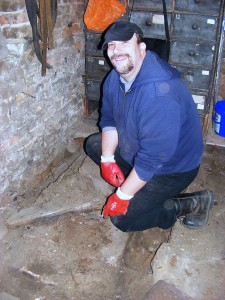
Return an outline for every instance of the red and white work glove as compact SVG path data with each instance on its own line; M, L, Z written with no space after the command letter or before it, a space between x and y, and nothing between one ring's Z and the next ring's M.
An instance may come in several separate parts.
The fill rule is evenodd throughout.
M110 196L109 197L106 204L103 209L103 217L106 218L109 216L113 216L112 217L126 214L130 199L134 196L131 196L124 193L118 187L117 191Z
M114 186L117 187L121 186L121 184L125 181L124 176L120 168L116 163L113 154L113 156L105 158L106 157L101 156L101 165L100 163L101 173L102 177L109 183Z

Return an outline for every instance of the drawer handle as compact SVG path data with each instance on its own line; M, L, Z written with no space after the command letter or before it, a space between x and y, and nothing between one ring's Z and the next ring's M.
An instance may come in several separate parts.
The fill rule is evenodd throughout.
M187 73L188 76L193 76L194 75L192 71L190 70L188 70Z
M197 24L193 24L192 27L193 30L196 30L198 28Z
M194 57L196 55L195 51L190 51L189 54L190 57Z
M151 26L152 24L150 20L147 20L145 24L147 25L145 26Z

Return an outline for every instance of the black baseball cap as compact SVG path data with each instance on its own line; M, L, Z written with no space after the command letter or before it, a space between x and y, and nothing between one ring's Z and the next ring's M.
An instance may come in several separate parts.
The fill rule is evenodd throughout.
M112 41L127 41L131 39L132 38L134 33L136 33L143 37L143 32L139 26L135 24L128 21L118 21L120 22L116 22L112 25L110 27L106 33L104 37L104 42L102 46L102 50L106 50L107 48L107 44Z

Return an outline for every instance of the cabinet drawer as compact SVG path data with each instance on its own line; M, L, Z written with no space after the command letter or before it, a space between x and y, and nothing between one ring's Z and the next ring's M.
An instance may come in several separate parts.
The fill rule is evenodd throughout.
M165 39L165 38L164 15L160 13L156 13L144 12L133 11L131 15L131 17L130 21L140 26L143 31L145 37L150 38L158 38ZM171 21L171 14L168 14L168 23L170 27Z
M99 56L103 56L103 51L101 49L101 38L102 34L96 33L86 32L85 37L85 50L86 54Z
M197 108L199 114L204 114L205 112L208 100L208 95L203 93L196 93L192 91L191 90L192 96L193 98Z
M188 12L204 14L213 15L218 15L220 11L220 0L176 0L175 3L175 10L178 11Z
M102 91L102 80L94 79L86 79L85 84L86 94L86 98L90 100L94 100L99 101L101 97Z
M135 1L136 0L132 1L128 1L130 2L129 7L130 9L134 8L136 10L153 11L163 11L163 2L158 0L150 0L152 1L146 0L141 0ZM167 11L172 10L172 0L168 0L166 1Z
M97 77L102 80L109 71L111 69L110 66L104 57L100 57L86 56L85 65L86 70L86 74L90 77L90 76Z
M199 68L188 67L182 66L175 66L180 73L181 77L188 87L192 89L207 90L209 89L209 87L211 76L211 71L207 69Z
M205 67L206 68L210 68L212 67L214 52L215 47L213 44L205 43L197 43L186 41L187 42L181 41L174 41L171 43L170 62L171 64L192 65L201 65Z
M89 117L92 112L96 110L99 106L99 102L95 100L92 100L84 99L84 115L85 117Z
M216 17L188 14L175 14L174 23L173 34L173 38L187 39L188 38L194 40L198 39L199 40L212 40L212 41L216 40L216 33L218 21Z

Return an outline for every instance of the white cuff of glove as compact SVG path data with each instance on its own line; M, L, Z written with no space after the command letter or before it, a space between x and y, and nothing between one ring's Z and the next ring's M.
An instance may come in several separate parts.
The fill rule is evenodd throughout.
M101 156L101 161L102 163L107 162L115 162L114 155L113 155L109 157L105 157Z
M133 198L133 196L126 194L121 191L120 187L119 187L116 192L117 196L122 200L131 200L129 199Z

